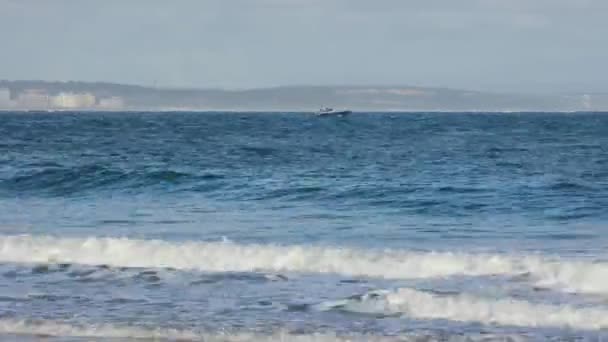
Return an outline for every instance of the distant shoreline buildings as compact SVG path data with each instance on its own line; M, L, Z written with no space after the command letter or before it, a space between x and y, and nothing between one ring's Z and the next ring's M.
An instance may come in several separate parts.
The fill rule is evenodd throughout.
M119 110L125 108L125 102L123 98L118 96L98 97L89 92L62 92L53 95L48 93L47 90L34 88L17 91L13 94L9 88L0 88L0 109L29 110Z
M7 108L7 109L12 107L12 103L10 95L10 90L6 88L0 88L0 108Z
M98 82L59 82L23 80L19 81L0 80L0 110L6 111L192 111L316 111L321 106L352 109L358 111L445 111L504 112L533 111L543 112L562 111L608 111L608 92L594 93L534 94L500 93L442 88L407 86L284 86L265 88L233 90L213 89L170 89Z

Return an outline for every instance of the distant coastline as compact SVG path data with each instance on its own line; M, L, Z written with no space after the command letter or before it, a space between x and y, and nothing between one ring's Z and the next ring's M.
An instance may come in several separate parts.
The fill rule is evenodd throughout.
M321 106L330 106L368 112L550 112L583 112L608 110L608 93L582 94L517 94L484 92L452 89L408 86L293 86L240 90L204 89L168 89L108 83L75 82L17 81L0 80L0 111L89 111L93 112L132 111L194 112L202 111L219 112L241 111L260 112L307 112L316 110Z

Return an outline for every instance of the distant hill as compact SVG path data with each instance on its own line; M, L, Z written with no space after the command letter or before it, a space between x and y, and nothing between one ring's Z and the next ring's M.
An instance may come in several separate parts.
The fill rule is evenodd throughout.
M108 83L27 81L0 81L0 91L8 89L10 101L18 99L20 95L32 90L54 96L63 93L86 93L94 95L97 99L110 98L121 98L121 109L144 110L257 110L312 111L323 106L352 109L358 111L563 111L608 110L608 94L572 94L562 95L508 94L450 89L407 86L290 86L242 90L200 89L168 89Z

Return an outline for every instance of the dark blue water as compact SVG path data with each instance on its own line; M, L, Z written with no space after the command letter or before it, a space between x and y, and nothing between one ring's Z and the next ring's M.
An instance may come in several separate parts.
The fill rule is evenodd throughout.
M344 335L364 340L425 335L431 339L486 336L533 339L600 336L608 326L608 266L606 250L608 243L608 115L597 113L558 114L544 113L462 113L356 114L342 118L323 118L297 113L5 113L0 114L0 266L0 333L11 336L33 331L62 340L74 338L185 337L192 339L217 338L222 330L233 338L278 339L335 340Z

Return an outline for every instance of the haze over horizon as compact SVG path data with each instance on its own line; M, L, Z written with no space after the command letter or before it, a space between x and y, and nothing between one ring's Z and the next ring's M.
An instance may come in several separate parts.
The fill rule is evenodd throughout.
M344 84L365 85L396 84L503 92L607 92L608 84L601 71L608 56L606 15L608 11L608 2L599 0L467 0L456 2L449 0L414 1L314 0L199 1L183 0L170 3L155 0L144 1L0 0L0 39L3 43L0 58L0 79L37 79L53 81L99 81L171 88L251 88L292 85L331 85Z

